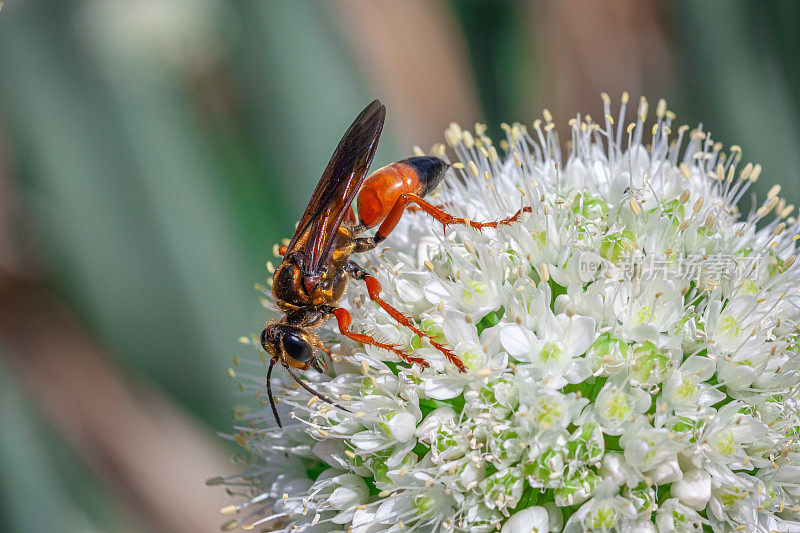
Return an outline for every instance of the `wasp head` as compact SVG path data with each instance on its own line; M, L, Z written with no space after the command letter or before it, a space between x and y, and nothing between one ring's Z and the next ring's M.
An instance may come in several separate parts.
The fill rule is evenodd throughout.
M291 369L295 368L305 370L311 367L321 373L327 370L324 360L316 357L312 345L315 344L313 335L299 327L278 323L269 323L261 334L260 340L262 347L272 356L266 379L267 391L273 413L278 426L282 426L278 412L272 392L271 380L273 368L276 363L280 362L296 382L311 393L328 403L335 405L331 399L313 389L298 377Z
M315 356L311 336L308 332L299 327L276 323L271 323L263 330L261 336L261 345L273 358L278 360L285 365L304 370L311 367L320 372L324 371L319 359Z

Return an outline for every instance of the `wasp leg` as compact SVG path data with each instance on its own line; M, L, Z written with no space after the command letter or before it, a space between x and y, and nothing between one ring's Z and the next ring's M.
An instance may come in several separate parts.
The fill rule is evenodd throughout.
M369 245L373 247L384 240L397 225L408 205L414 203L422 210L442 224L444 228L453 225L459 225L468 226L479 231L488 228L510 225L518 221L523 213L531 213L533 209L529 206L521 208L513 215L502 219L489 222L477 222L461 217L456 217L429 203L417 195L408 193L404 193L399 197L373 237L358 240L370 242L358 243L356 251L361 251L358 247L369 249Z
M333 362L332 354L331 350L326 347L320 343L317 347L327 355L331 360ZM320 373L328 373L328 366L323 356L316 359L321 365L323 367L323 371Z
M276 257L282 257L286 255L288 248L288 240L284 239L281 244L275 243L272 248L273 255Z
M410 212L419 212L424 210L420 207L416 205L410 205L412 206L408 206L406 210ZM441 205L432 206L440 210L445 210L445 205Z
M421 338L427 338L431 345L438 350L461 372L466 372L466 367L456 354L441 344L435 341L431 336L424 332L415 325L410 318L391 306L380 297L382 287L379 281L371 275L362 267L353 261L349 261L346 267L346 271L355 279L364 280L366 284L369 297L390 315L397 322L411 330Z
M346 309L340 308L334 308L333 313L337 321L340 333L344 336L366 345L370 345L390 351L408 363L409 365L418 364L423 368L427 368L430 364L423 359L414 357L404 352L393 345L381 342L369 335L365 334L356 333L349 330L352 320L350 313Z

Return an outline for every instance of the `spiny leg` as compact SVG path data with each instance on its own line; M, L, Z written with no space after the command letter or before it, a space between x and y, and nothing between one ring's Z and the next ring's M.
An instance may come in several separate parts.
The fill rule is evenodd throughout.
M349 261L346 269L355 279L364 280L366 284L369 297L388 313L391 317L399 323L412 331L421 338L427 338L431 345L438 350L461 372L466 372L466 367L456 354L441 344L435 341L431 336L420 329L413 323L411 319L398 310L392 307L380 297L382 287L379 281L371 275L362 267L353 261Z
M353 332L349 330L352 321L352 317L346 309L340 308L334 308L333 314L337 321L340 333L344 336L366 345L370 345L390 351L408 363L409 365L418 364L423 368L427 368L430 364L423 359L411 356L391 344L380 342L370 335Z
M326 361L324 357L315 357L312 361L311 366L321 373L328 373L328 366ZM327 355L329 359L333 362L332 354L331 350L327 348L320 342L316 346Z
M333 360L332 351L320 343L318 347L327 355L329 359L333 362ZM319 358L319 360L324 368L324 372L327 373L328 369L327 363L324 358Z
M444 228L453 225L459 225L468 226L479 231L488 228L496 228L514 223L520 220L521 214L533 212L529 205L520 209L513 215L499 220L487 222L477 222L461 217L456 217L433 205L417 195L408 193L404 193L399 197L373 237L366 239L358 239L362 241L368 241L373 247L384 240L398 224L409 204L414 203L422 210L442 224ZM358 244L363 248L367 249L367 242ZM357 251L363 251L357 248Z
M419 212L424 210L420 207L416 205L409 205L406 210L410 212ZM437 209L444 210L446 206L441 204L433 206Z
M378 234L386 236L392 231L402 216L403 212L409 204L413 203L439 222L445 227L452 225L458 225L469 226L479 231L486 228L496 228L518 222L522 214L532 212L531 207L527 206L520 209L514 214L508 217L494 221L484 222L472 221L466 218L453 216L442 209L413 194L403 194L398 199L387 217L378 229Z

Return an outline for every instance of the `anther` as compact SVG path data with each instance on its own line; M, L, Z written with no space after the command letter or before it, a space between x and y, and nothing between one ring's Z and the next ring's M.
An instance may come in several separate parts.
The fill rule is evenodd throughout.
M539 272L541 280L545 282L548 282L550 278L549 269L549 265L548 267L547 263L542 263L540 267L540 272Z

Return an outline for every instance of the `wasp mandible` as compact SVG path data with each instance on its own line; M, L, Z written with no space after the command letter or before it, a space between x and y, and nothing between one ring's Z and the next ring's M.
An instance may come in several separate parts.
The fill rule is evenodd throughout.
M450 349L434 340L407 317L382 299L380 282L351 259L352 255L373 249L387 237L396 226L409 204L413 204L443 225L467 225L478 230L506 225L518 220L524 209L508 218L492 222L476 222L453 216L422 199L439 185L450 165L441 159L430 156L411 157L386 166L366 177L376 150L385 119L386 110L379 100L375 100L360 113L345 133L334 152L289 243L280 249L283 259L273 276L273 293L276 304L285 316L279 320L268 322L259 341L271 357L267 377L267 391L276 422L281 425L271 389L271 373L279 361L297 383L322 400L345 410L330 398L314 390L299 378L293 369L326 371L327 367L319 352L329 353L314 331L334 316L341 334L360 343L381 348L393 353L409 364L428 367L426 360L408 354L397 346L377 340L372 335L351 331L351 313L336 305L343 299L350 278L365 282L368 296L400 324L425 339L462 373L466 371L465 365ZM371 236L359 236L377 226L377 231ZM356 199L357 213L351 206Z

